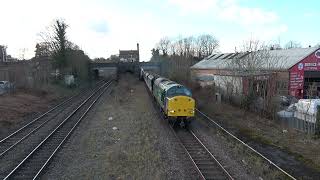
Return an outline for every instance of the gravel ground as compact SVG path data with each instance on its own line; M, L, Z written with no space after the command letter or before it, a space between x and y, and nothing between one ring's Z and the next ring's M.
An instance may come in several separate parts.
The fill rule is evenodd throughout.
M246 150L243 150L242 146L234 142L234 140L231 140L213 126L209 126L205 119L198 115L196 119L192 124L191 129L200 139L204 144L225 168L229 172L233 178L238 179L250 180L251 179L273 179L279 176L277 172L269 171L269 167L261 163L259 159L247 154Z
M211 128L207 126L203 123L199 121L200 117L197 117L196 121L192 123L192 129L194 132L200 139L204 144L225 168L231 175L233 178L238 179L250 180L251 179L258 179L258 176L254 175L253 174L245 165L242 160L241 156L239 156L232 151L228 145L228 143L221 133L212 128Z
M161 120L143 82L138 81L137 77L127 74L121 76L119 81L109 93L105 93L71 136L61 150L48 167L42 177L44 179L197 179L198 177L196 172L190 161L170 129L167 123Z

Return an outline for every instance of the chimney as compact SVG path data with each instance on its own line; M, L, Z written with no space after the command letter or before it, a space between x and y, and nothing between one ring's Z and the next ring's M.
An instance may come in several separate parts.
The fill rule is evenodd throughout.
M137 43L137 47L138 55L138 63L140 61L139 48L139 43Z

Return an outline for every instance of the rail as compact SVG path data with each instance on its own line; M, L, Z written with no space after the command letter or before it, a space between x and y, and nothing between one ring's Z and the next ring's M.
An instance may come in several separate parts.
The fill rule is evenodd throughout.
M170 126L170 128L173 132L175 136L179 141L179 143L183 148L186 153L196 169L201 179L207 180L210 179L228 179L233 180L233 178L230 174L223 166L218 160L195 134L192 130L190 130L178 129L177 132L174 128Z
M231 136L233 138L240 143L252 151L265 160L273 166L278 170L285 174L285 175L291 179L296 180L296 178L291 175L287 172L281 168L273 162L259 152L244 142L234 135L224 128L211 118L199 110L197 109L195 110L198 112L207 119L215 125L224 132Z
M37 158L36 154L38 150L39 151L38 155L43 163L44 160L45 161L39 169L34 169L38 167L28 167L29 168L31 168L30 172L34 168L33 171L36 171L35 176L34 174L33 179L36 179L47 165L52 158L65 141L70 135L89 111L96 102L112 83L112 81L109 81L97 89L92 92L89 97L82 101L82 103L74 110L44 139L12 170L6 176L4 179L9 179L13 176L19 173L19 169L21 170L22 166L29 161L30 163L32 159L36 159ZM102 90L90 104L89 106L81 116L80 118L74 120L76 124L72 124L73 122L71 117L72 117L78 112L80 108L84 107L84 106L92 97L98 93L101 89L103 89ZM41 148L44 148L45 143L49 142L51 140L52 145L48 144L48 146L54 146L54 143L59 143L58 146L52 148L53 151L48 158L43 160L44 154L41 154ZM71 129L67 129L69 124L70 124L72 125ZM60 134L64 135L63 134L65 131L66 135L61 137L60 138ZM53 138L56 138L52 135L57 135L56 139ZM68 122L69 119L71 119L70 122ZM61 138L63 138L62 141L61 140L60 142Z

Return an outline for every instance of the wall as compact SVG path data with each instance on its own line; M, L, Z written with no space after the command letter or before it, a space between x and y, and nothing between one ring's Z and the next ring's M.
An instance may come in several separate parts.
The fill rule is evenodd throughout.
M289 71L281 71L276 73L276 79L275 77L276 83L276 94L279 95L285 96L289 95Z
M245 77L239 76L230 76L231 73L225 70L219 70L213 69L211 70L207 69L203 70L197 69L191 69L191 80L199 82L202 87L207 86L213 86L216 92L221 94L223 100L235 103L236 104L240 105L243 95L244 86L246 86L245 81ZM223 74L227 74L228 75L223 75Z
M115 78L117 77L118 69L117 67L98 67L100 68L95 68L92 70L98 70L99 74L99 76L107 79L111 78Z
M52 67L49 59L45 58L46 59L43 59L23 61L14 62L0 63L0 80L4 80L9 81L19 88L20 87L36 87L42 85L40 84L48 83L51 75L50 74L52 71Z

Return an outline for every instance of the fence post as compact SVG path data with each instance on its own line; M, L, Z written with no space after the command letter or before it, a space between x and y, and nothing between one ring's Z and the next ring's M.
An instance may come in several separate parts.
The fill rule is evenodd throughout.
M318 137L320 134L320 106L317 106L317 111L316 122L315 133Z

